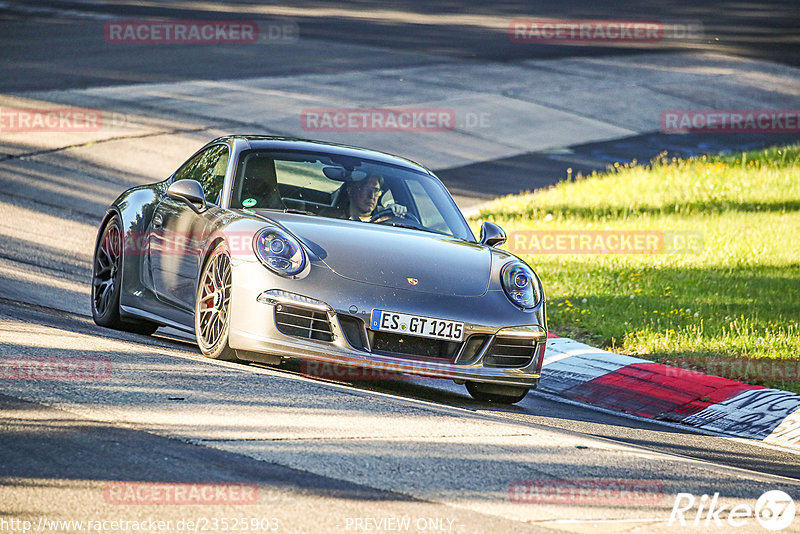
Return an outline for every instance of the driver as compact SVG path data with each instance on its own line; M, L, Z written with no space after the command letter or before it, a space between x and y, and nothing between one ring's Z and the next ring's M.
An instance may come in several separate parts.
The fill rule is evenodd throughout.
M407 212L407 207L395 203L385 207L378 208L378 201L383 190L384 178L379 174L372 174L357 182L346 182L343 190L340 195L344 195L344 199L337 208L332 208L322 215L369 222L375 213L388 209L397 217L403 217Z

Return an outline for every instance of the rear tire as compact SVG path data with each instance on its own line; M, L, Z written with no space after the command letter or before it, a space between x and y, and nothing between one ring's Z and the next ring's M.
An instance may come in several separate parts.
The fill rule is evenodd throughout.
M147 335L154 333L159 325L146 321L123 321L120 315L120 301L124 243L120 220L118 215L114 215L104 226L94 252L91 294L91 305L93 320L97 325L114 329Z
M204 265L198 286L195 304L195 333L198 345L204 356L213 359L228 361L237 361L236 352L228 344L230 325L230 306L232 282L232 274L230 257L221 243L210 254Z
M478 401L495 403L500 404L514 404L523 400L530 390L530 388L517 387L476 382L466 382L466 387L471 396Z

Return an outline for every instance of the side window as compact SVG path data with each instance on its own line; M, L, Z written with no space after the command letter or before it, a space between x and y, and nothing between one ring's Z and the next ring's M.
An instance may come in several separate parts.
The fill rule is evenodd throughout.
M420 222L426 227L435 231L452 235L452 232L444 220L440 211L426 189L420 181L414 180L408 180L407 184L418 210L420 218Z
M174 180L194 179L202 185L207 202L218 203L229 158L228 146L223 145L215 145L198 154L181 167L176 174Z

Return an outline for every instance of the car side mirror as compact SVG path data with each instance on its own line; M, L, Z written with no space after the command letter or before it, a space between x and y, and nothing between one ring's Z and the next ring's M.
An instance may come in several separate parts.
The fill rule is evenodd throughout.
M491 222L486 221L482 223L480 234L480 243L489 246L496 246L506 242L506 235L502 228Z
M206 201L202 187L199 182L189 179L174 181L168 188L166 192L167 196L172 199L177 201L181 201L185 203L197 213L201 213L207 209ZM200 207L196 207L199 203Z

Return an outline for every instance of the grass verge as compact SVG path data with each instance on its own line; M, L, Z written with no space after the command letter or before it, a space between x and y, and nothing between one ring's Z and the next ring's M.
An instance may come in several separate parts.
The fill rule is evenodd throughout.
M501 198L483 208L471 221L489 220L502 225L511 238L506 246L522 257L541 275L548 299L548 321L553 332L622 353L800 393L800 144L725 156L678 159L658 158L649 165L621 166L609 172L562 183L543 191ZM606 236L631 231L646 231L662 237L665 248L655 253L543 253L543 236L570 233Z

